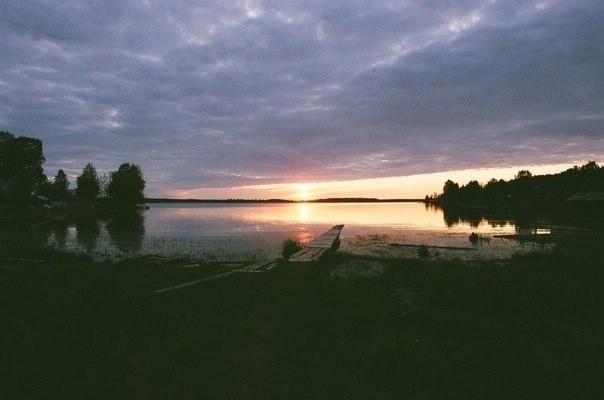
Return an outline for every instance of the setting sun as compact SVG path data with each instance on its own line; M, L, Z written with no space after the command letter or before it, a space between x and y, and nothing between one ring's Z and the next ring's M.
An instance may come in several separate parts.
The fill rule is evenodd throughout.
M308 184L298 184L297 187L297 191L298 191L297 195L299 199L300 200L305 201L310 200L311 195L310 190L310 185Z

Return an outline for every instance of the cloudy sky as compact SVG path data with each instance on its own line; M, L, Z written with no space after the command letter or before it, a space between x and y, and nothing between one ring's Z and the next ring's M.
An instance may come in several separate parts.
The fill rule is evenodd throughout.
M604 160L604 1L467 0L445 1L310 0L228 1L157 0L49 1L0 0L0 128L17 134L38 137L44 141L49 176L60 167L75 175L90 160L103 173L129 160L142 166L148 185L147 194L157 196L288 196L288 184L299 194L321 185L321 195L337 195L371 187L376 196L421 194L423 178L395 178L403 176L437 177L440 186L448 171L508 171L528 165L544 169L589 160ZM326 182L350 182L347 190L329 192Z

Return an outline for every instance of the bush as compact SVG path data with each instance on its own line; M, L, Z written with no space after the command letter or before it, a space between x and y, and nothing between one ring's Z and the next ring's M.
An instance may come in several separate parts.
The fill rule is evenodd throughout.
M289 259L289 257L299 251L303 248L302 244L297 240L295 239L289 238L284 241L282 248L282 255L285 260Z
M476 234L478 233L472 232L469 237L469 241L474 245L478 244L480 242L486 242L486 243L490 242L491 238L487 236Z
M424 259L429 257L430 255L430 253L428 249L425 245L422 245L422 246L418 248L417 253L418 253L418 257Z

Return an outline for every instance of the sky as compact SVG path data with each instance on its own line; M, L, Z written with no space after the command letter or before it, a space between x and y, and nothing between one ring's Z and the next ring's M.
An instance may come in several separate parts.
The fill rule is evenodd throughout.
M449 176L462 183L471 179L506 178L525 166L539 172L552 172L589 160L604 162L604 1L488 0L427 1L328 0L207 1L177 0L36 1L0 0L0 129L44 140L47 172L50 177L62 167L73 179L90 160L102 174L115 169L123 162L139 163L145 176L148 196L216 198L295 198L350 196L385 197L419 197L439 190Z

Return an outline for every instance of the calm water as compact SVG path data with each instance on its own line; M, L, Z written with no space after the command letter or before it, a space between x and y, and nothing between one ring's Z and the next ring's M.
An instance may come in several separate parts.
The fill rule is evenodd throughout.
M488 236L516 233L519 227L512 221L479 219L470 221L446 217L440 209L428 208L422 203L303 203L294 204L152 204L148 210L138 215L117 218L107 221L81 221L53 227L46 241L53 246L109 257L140 254L156 254L168 256L190 256L214 260L261 259L278 256L283 240L290 237L305 242L336 224L345 224L342 239L342 249L362 254L414 255L415 249L395 247L391 243L419 244L453 246L471 246L467 238L472 231ZM470 256L506 256L518 250L517 243L504 239L494 239L487 243L478 244ZM460 252L441 251L441 256L468 257Z

